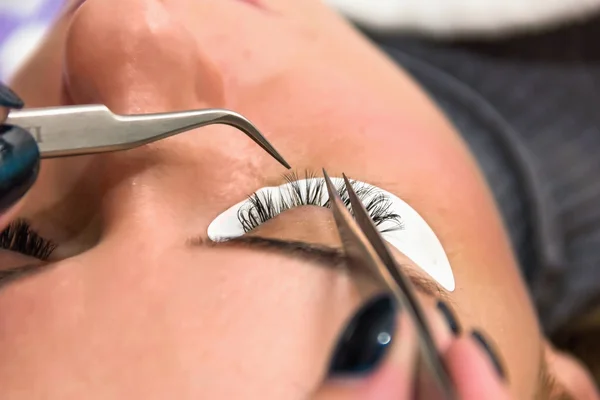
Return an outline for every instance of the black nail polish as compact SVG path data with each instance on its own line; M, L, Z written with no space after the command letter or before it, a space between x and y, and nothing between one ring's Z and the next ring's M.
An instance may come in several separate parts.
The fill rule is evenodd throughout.
M17 109L21 109L24 105L23 101L9 88L0 82L0 106Z
M472 338L484 349L489 356L498 374L502 379L506 380L506 373L504 368L497 354L487 340L483 334L477 330L471 332Z
M396 325L396 311L395 302L390 296L385 295L375 297L362 306L346 326L339 339L335 348L329 369L329 376L350 376L366 374L374 370L384 358L391 346Z
M17 126L9 125L0 125L0 212L9 208L21 198L28 191L35 181L37 177L39 169L40 158L38 146L31 134L25 130Z
M462 331L461 325L459 323L454 313L447 304L445 301L439 300L437 303L437 307L440 312L443 316L447 322L450 329L455 336L459 336Z

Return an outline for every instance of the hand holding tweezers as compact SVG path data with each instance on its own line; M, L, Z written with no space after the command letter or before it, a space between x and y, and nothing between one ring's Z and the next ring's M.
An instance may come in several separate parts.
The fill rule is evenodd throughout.
M17 110L11 111L5 123L20 126L31 132L37 142L42 158L51 158L108 152L131 149L146 144L192 129L214 124L223 124L232 126L242 131L286 168L291 167L252 123L240 114L226 109L209 109L137 115L119 115L112 113L105 105L82 105L78 106L70 106Z
M411 283L400 270L385 242L353 188L347 177L343 175L345 187L349 197L354 217L347 208L325 170L323 170L331 206L344 251L349 263L350 273L364 274L370 277L380 290L392 294L403 310L409 314L419 335L420 353L425 362L427 368L427 373L431 375L436 386L436 393L446 399L451 400L458 399L457 392L446 368L438 352L431 333L427 325L424 313L416 296Z

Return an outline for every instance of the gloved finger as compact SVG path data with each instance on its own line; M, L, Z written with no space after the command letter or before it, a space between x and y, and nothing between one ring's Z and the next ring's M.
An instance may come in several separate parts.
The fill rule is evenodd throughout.
M356 368L356 362L340 362L342 372L349 370L350 374L330 374L312 398L317 400L332 399L346 400L371 399L413 399L416 393L421 398L436 400L441 394L432 388L427 369L416 369L421 363L417 363L419 344L417 333L411 318L401 311L397 315L392 344L389 354L379 365L366 372L361 368ZM424 305L423 309L436 345L454 383L459 398L466 400L477 399L506 400L510 398L508 390L503 381L504 371L500 360L483 334L477 332L467 336L461 336L462 329L453 312L447 303L439 301L435 307ZM390 313L388 308L370 306L368 302L353 318L347 326L354 327L350 334L341 336L350 346L337 345L336 349L345 348L355 351L341 360L359 360L364 358L371 341L363 338L377 336L392 325L380 322L385 319L378 317L383 311ZM361 322L366 322L370 329L360 329ZM366 346L362 351L358 350L362 343ZM353 353L362 354L364 357L356 357Z
M5 124L0 124L0 229L7 225L14 216L17 210L19 201L31 188L38 176L40 157L38 146L32 135L21 127ZM3 123L8 112L6 108L19 108L24 105L17 95L0 82L0 116Z

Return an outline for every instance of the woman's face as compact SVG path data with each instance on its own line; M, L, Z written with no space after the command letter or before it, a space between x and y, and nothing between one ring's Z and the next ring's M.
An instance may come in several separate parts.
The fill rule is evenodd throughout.
M352 281L345 274L305 258L261 246L211 244L206 229L217 216L258 189L283 184L285 169L238 130L223 126L209 126L123 153L45 161L37 184L24 203L22 214L36 231L59 244L48 266L4 284L0 294L0 386L3 398L224 398L299 399L308 397L322 381L335 340L360 302ZM383 189L404 200L426 220L443 245L453 272L455 289L447 294L464 328L481 327L493 339L506 365L512 391L520 398L530 398L537 383L542 345L534 313L491 198L473 160L454 130L417 86L348 25L318 1L276 0L251 1L223 0L89 0L74 12L67 12L12 85L30 107L102 102L115 112L129 114L215 107L230 108L250 118L300 175L326 167L331 176L345 175ZM252 236L339 246L330 210L302 205L281 214L251 231ZM32 258L5 252L0 253L3 265L37 264ZM422 271L407 250L394 252L405 268ZM422 295L425 306L434 305L435 296Z

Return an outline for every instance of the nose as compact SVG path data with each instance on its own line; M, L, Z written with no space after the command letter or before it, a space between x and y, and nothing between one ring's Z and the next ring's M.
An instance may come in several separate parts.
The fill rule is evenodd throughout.
M128 114L177 110L194 108L221 107L223 102L223 78L216 67L198 45L193 35L169 11L168 5L158 0L88 0L75 12L67 39L65 59L65 74L68 94L75 103L103 103L116 112Z
M65 47L65 89L74 104L103 103L116 113L131 114L225 107L223 76L199 41L170 11L169 6L175 3L156 0L87 0L73 16ZM92 179L101 179L99 191L104 192L101 212L106 223L127 226L136 215L135 224L154 222L158 224L160 215L169 215L169 221L179 221L197 228L208 224L212 216L235 198L240 199L249 194L264 163L277 164L244 134L233 128L220 125L203 128L127 152L97 156ZM153 225L148 231L162 231Z

